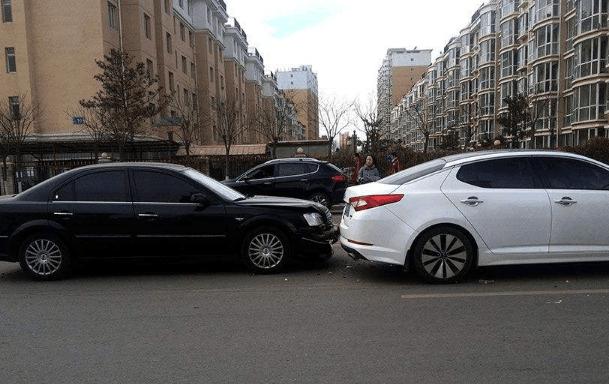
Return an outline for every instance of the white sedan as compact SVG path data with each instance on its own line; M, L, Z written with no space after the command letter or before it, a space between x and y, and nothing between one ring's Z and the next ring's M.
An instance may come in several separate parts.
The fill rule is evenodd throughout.
M419 165L374 183L348 188L345 197L346 205L340 227L342 246L352 257L413 268L424 279L431 282L448 282L459 281L476 266L601 261L609 260L609 166L582 156L560 152L522 151L518 152L498 151L472 153L450 156Z

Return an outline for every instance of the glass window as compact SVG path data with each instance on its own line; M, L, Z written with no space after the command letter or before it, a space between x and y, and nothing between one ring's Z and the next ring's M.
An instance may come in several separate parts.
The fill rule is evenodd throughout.
M144 14L144 22L145 36L149 39L153 38L152 37L151 26L151 17L146 14Z
M56 190L53 196L53 201L74 201L75 199L74 184L76 183L72 182L71 182Z
M528 157L515 157L509 158L483 161L465 165L460 168L457 174L457 179L465 183L483 188L504 189L533 189L538 187L530 167Z
M21 102L19 96L11 96L7 99L9 100L9 105L11 113L11 117L14 119L20 119L20 114L21 110L20 105L21 107Z
M249 179L250 180L256 180L261 179L270 178L274 176L274 170L275 166L273 165L268 165L255 169L246 174L245 178Z
M279 164L278 167L277 176L282 177L299 175L303 175L309 173L309 169L306 164L302 163L288 163L286 164Z
M136 171L133 173L136 192L136 201L141 202L168 203L190 203L192 194L201 193L201 190L191 183L183 179L165 173L150 171Z
M580 160L564 158L545 157L539 159L540 167L547 181L548 188L553 189L567 189L590 190L609 190L609 171L593 164Z
M400 172L385 178L379 181L380 183L394 185L402 185L406 183L410 182L422 177L429 175L442 169L446 165L446 161L442 159L439 159L428 162L412 167Z
M118 29L118 13L117 8L115 4L111 2L108 2L107 7L108 5L108 20L110 28L114 29Z
M75 201L103 202L126 202L131 200L128 197L128 192L126 179L124 171L103 171L89 174L78 178L74 183Z
M17 68L16 67L16 63L15 48L13 47L9 47L5 49L6 69L7 73L12 73L16 72Z
M12 0L1 0L2 8L2 21L6 23L7 22L11 22L13 21L12 8Z

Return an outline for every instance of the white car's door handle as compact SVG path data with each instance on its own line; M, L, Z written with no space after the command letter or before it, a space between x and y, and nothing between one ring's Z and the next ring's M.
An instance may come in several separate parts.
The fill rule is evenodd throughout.
M478 199L477 197L473 196L461 201L461 203L466 205L469 206L476 207L483 203L484 201Z
M564 197L560 200L556 200L555 203L560 205L567 206L571 206L577 204L577 201L576 201L569 197Z

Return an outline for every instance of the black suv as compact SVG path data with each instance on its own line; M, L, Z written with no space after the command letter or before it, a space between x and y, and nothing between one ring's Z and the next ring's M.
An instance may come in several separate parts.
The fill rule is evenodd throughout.
M186 258L200 259L221 256L239 255L248 267L257 272L276 272L293 256L305 256L319 260L332 256L331 242L336 241L337 232L328 209L316 203L288 198L266 197L249 198L214 180L192 169L176 165L141 163L136 164L116 163L79 168L52 178L19 195L0 199L0 261L20 262L22 269L37 279L48 280L65 276L76 260L153 257L180 260Z
M347 177L334 164L313 159L304 158L302 159L282 159L269 161L250 170L235 179L226 181L225 184L246 195L266 195L290 197L314 201L328 207L342 202L347 185Z

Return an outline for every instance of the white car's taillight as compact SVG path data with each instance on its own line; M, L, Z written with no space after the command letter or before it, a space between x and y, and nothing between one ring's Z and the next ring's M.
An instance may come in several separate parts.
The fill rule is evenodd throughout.
M349 199L349 203L354 209L357 212L390 204L396 203L402 200L404 196L403 194L388 194L386 195L373 195L365 196L353 197Z

